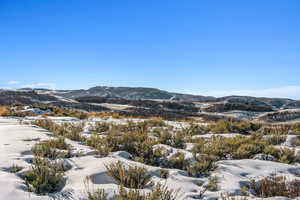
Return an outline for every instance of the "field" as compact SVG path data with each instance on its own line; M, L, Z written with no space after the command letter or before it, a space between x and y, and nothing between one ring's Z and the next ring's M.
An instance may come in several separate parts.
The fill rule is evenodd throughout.
M245 121L241 122L224 121L214 122L191 122L167 121L160 118L141 119L118 117L92 117L82 120L71 117L51 117L33 116L31 117L1 117L0 122L0 142L1 148L0 163L1 171L0 188L1 196L10 200L17 199L81 199L94 200L117 199L127 199L131 200L140 199L184 200L199 199L249 199L266 198L273 199L277 197L296 198L300 196L300 159L299 155L300 143L300 124L274 124Z

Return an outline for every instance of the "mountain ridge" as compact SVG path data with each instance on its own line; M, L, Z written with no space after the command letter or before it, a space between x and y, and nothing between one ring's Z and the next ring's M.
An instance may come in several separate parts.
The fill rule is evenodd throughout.
M16 91L36 91L42 94L51 94L73 99L80 97L89 96L95 96L113 98L135 99L135 100L139 99L144 100L142 99L161 100L173 100L177 101L200 102L224 102L222 101L233 103L266 104L279 108L285 105L293 103L297 106L300 102L300 100L296 100L288 98L275 98L265 97L243 96L235 95L220 97L207 96L190 94L171 92L163 90L157 88L139 87L120 87L100 86L96 86L88 89L62 90L54 90L42 88L22 88L14 90Z
M261 97L241 96L211 97L170 92L154 88L134 87L117 87L97 86L89 89L69 90L54 90L39 88L33 89L29 88L25 88L9 90L0 90L0 105L9 105L22 104L29 105L42 104L52 106L56 106L68 109L74 109L86 111L94 111L98 112L105 111L116 111L126 115L147 116L161 116L170 119L183 119L187 117L200 117L210 119L214 118L216 119L233 116L244 117L248 118L249 116L253 119L263 113L271 113L263 118L266 120L282 120L293 118L298 118L298 111L295 113L285 112L287 113L275 113L278 111L296 109L300 109L300 101L284 98L271 98Z

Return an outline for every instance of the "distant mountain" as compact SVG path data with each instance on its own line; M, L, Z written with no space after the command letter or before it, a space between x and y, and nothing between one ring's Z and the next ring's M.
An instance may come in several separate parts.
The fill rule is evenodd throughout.
M211 102L216 101L216 97L211 97L195 95L175 93L170 92L154 88L134 87L114 87L99 86L84 90L74 90L62 91L58 91L57 95L60 95L64 97L74 99L79 97L90 96L94 96L114 98L133 99L137 100L138 99L143 99L164 100L168 100L187 101L191 102L195 101L200 102Z
M257 116L266 113L270 113L270 115L263 115L262 120L285 119L293 119L298 118L298 114L283 113L277 111L296 109L300 109L300 101L284 98L270 98L242 96L230 96L218 98L214 97L176 93L153 88L135 87L114 87L99 86L88 89L72 90L52 90L40 88L36 89L25 88L13 90L0 90L0 105L25 104L31 105L39 103L57 106L72 109L77 109L91 111L118 111L127 114L139 116L162 116L171 119L185 118L187 116L207 118L220 118L228 116L240 119L244 117L253 119Z
M34 89L37 93L42 94L53 95L70 99L75 99L80 97L84 97L88 96L97 97L118 98L136 100L171 100L175 101L198 102L209 102L211 103L216 102L229 103L233 104L235 103L268 107L267 110L275 110L284 108L285 109L300 108L300 101L284 98L269 98L261 97L239 96L229 96L217 98L216 97L208 96L185 94L170 92L154 88L136 87L117 87L97 86L89 89L71 90L58 90L38 89ZM27 88L23 88L18 91L33 91L33 89Z
M98 97L118 98L136 100L140 99L143 100L147 99L158 100L171 100L176 101L199 102L214 102L235 103L239 103L258 106L271 107L265 109L270 110L274 110L286 107L291 108L300 107L300 101L284 98L267 98L259 97L237 96L230 96L218 98L209 96L194 95L177 93L170 92L154 88L134 87L114 87L98 86L85 90L63 90L53 91L53 94L67 98L74 99L81 97L91 96ZM44 92L44 90L40 90Z
M241 96L228 96L226 97L222 97L217 99L218 102L222 102L235 103L241 103L253 105L264 106L270 106L274 108L272 109L278 109L294 104L295 106L300 103L300 101L284 98L269 98L259 97Z
M7 105L22 104L26 105L43 104L62 107L69 109L77 109L91 111L106 111L110 110L106 108L99 105L92 105L84 103L74 101L70 99L65 99L59 96L53 95L52 96L52 91L48 90L45 89L43 94L40 89L38 93L36 90L28 89L20 89L18 90L0 90L0 105Z

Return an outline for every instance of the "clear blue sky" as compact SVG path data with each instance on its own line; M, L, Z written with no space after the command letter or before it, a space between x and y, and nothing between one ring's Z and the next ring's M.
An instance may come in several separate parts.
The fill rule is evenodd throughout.
M0 87L16 88L25 86L38 87L55 87L61 89L90 88L97 85L118 86L134 86L153 87L171 91L210 95L245 94L260 96L275 96L300 98L300 0L294 0L187 0L74 0L0 0L0 64L1 70Z

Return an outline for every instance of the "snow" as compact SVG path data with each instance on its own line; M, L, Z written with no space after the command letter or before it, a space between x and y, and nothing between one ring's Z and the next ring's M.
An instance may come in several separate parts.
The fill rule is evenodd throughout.
M127 110L125 109L136 107L134 106L128 105L118 104L102 103L88 103L91 105L101 106L114 110L120 110L118 111Z
M31 112L32 113L41 115L42 114L50 113L53 111L49 110L42 110L38 108L28 108L30 109L25 109L21 111L24 112Z
M278 175L283 175L287 176L289 180L299 179L300 167L300 165L292 165L275 162L269 161L256 160L248 159L242 160L234 160L220 161L217 163L218 167L216 171L212 174L220 178L220 189L228 192L231 194L239 195L241 186L245 185L249 180L253 179L257 180L263 177L275 174Z
M207 183L208 177L199 178L188 177L184 171L173 169L169 169L170 175L167 179L163 179L158 176L159 172L162 168L150 166L130 160L130 154L126 152L115 152L104 158L100 158L92 155L93 149L74 141L66 140L74 149L75 152L81 152L78 157L67 159L67 162L72 165L71 169L65 173L66 179L66 184L62 191L57 193L44 196L38 196L32 193L25 191L23 180L15 174L9 173L5 170L15 164L25 167L23 171L29 169L30 165L27 161L32 157L30 150L32 146L40 140L46 140L50 138L49 132L28 124L20 124L20 120L11 118L0 118L0 199L13 200L46 200L56 198L62 200L77 200L85 197L88 188L92 189L103 188L111 197L118 192L119 187L113 179L108 174L105 166L111 163L119 160L125 163L126 165L146 167L153 176L152 181L156 183L159 182L175 190L179 190L178 200L191 200L198 196L202 189L197 183L201 182ZM292 179L299 179L300 171L300 165L291 165L268 161L245 159L247 160L229 160L217 162L217 169L211 174L220 178L220 182L219 186L221 190L216 192L208 192L204 194L204 199L213 199L227 193L240 195L240 186L245 184L254 177L256 179L273 174L285 175ZM48 117L58 123L69 122L82 122L74 118L58 117ZM99 121L119 123L126 123L126 120L109 118L109 120L91 119L84 122L92 123ZM188 150L176 149L166 145L158 145L172 150L173 153L177 152L181 152L185 153L187 158L192 158L192 154ZM174 122L167 122L181 128L187 124ZM23 120L29 122L40 117L28 117ZM142 190L149 193L150 187ZM89 176L89 182L86 181ZM223 134L221 136L228 136Z
M34 141L23 141L25 140L38 138L45 139L49 138L40 130L27 125L20 125L18 120L1 118L0 119L0 168L5 169L10 167L15 164L26 167L30 165L26 162L26 158L33 156L29 155L22 155L22 152L25 152L29 151ZM8 173L4 170L0 170L0 191L1 199L14 200L25 199L30 196L31 200L40 199L38 200L49 199L45 197L39 197L33 194L30 194L19 188L24 187L23 181L14 174Z

